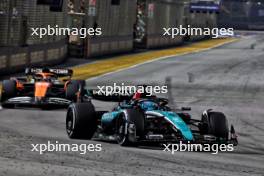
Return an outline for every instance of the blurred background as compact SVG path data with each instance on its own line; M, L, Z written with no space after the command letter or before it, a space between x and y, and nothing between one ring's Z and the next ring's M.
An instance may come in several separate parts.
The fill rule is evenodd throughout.
M14 72L20 70L26 66L34 66L51 65L59 63L70 57L79 58L86 58L133 51L139 49L146 49L180 45L185 42L193 42L207 38L204 36L178 36L173 39L163 36L163 28L184 26L191 25L191 27L207 27L211 28L218 27L231 27L241 30L264 30L264 0L153 0L0 0L0 74ZM46 27L50 26L86 28L102 28L103 35L99 36L92 36L82 39L78 36L50 36L46 35L43 39L36 36L31 36L32 32L31 28Z

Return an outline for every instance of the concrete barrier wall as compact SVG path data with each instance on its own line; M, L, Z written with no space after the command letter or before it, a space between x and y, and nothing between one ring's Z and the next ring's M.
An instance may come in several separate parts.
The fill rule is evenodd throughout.
M67 51L67 36L45 36L41 39L37 36L31 36L32 31L31 28L46 27L49 25L53 26L57 25L61 27L65 27L67 18L66 7L66 1L63 5L62 12L52 12L49 5L41 5L37 4L37 0L28 0L24 1L18 0L1 0L0 5L0 74L15 72L27 66L48 65L60 62L66 57Z
M34 45L26 47L12 47L0 48L0 74L4 74L17 72L22 70L26 67L35 66L40 66L51 65L56 64L63 61L66 58L67 54L67 47L65 39L60 41L54 42L47 45L48 44L42 44Z
M182 43L183 41L184 36L177 36L177 37L173 39L170 37L164 37L163 35L164 31L163 28L175 27L179 27L180 25L184 25L184 1L157 0L153 1L154 0L147 0L146 3L146 16L147 20L146 22L147 26L146 39L146 48L150 48L163 47L167 46L176 45Z
M42 39L31 35L30 27L45 27L48 25L58 25L62 27L66 26L67 17L66 14L67 10L66 1L64 1L63 12L51 12L49 6L36 4L36 0L18 1L20 0L4 0L11 10L15 7L18 12L15 16L10 18L10 13L0 14L0 73L4 73L16 71L26 66L41 65L48 65L60 62L66 57L67 51L67 42L66 36L46 36ZM134 30L137 19L138 0L120 0L118 4L113 4L113 0L98 0L94 1L86 1L86 6L82 14L83 27L89 28L93 28L97 27L102 29L102 36L90 36L83 40L83 51L86 58L96 56L130 51L134 49ZM178 36L174 39L162 36L164 32L163 27L179 27L179 25L185 25L189 24L193 27L213 27L216 23L216 15L208 13L190 13L188 6L188 0L180 0L176 1L170 0L142 0L145 4L144 8L146 17L144 18L146 24L145 28L146 32L144 48L153 48L169 46L181 44L184 40L186 36ZM199 40L204 38L204 36L189 36L191 41Z
M186 26L189 25L194 28L211 28L209 29L216 28L217 26L217 18L218 14L216 12L206 11L207 10L201 11L190 11L190 8L188 3L186 6L185 4L185 24ZM204 39L206 37L203 35L193 35L187 37L189 41L195 41Z
M133 26L135 22L136 14L136 0L120 0L120 5L113 5L111 0L96 0L96 16L92 16L86 13L86 27L94 27L96 23L98 28L102 28L102 35L94 37L88 37L86 45L86 49L85 53L86 57L98 56L101 55L118 53L123 52L127 52L133 50Z
M1 4L2 9L1 7L0 22L0 47L7 44L8 42L8 34L7 34L9 29L8 28L8 17L7 13L8 5L8 1L6 1L2 0L4 1L0 2Z
M63 7L64 7L62 12L50 12L50 6L46 5L38 5L36 0L28 0L24 1L18 0L2 0L5 2L7 10L2 14L0 14L0 31L3 33L0 33L0 47L9 46L19 46L40 44L47 43L51 43L55 41L59 41L66 38L66 36L50 36L46 35L44 38L40 38L37 36L31 36L32 31L31 28L42 27L46 27L49 25L53 26L57 25L61 27L65 27L67 19L66 10L66 2Z
M189 25L194 28L203 28L207 27L212 28L217 27L217 14L208 12L207 11L203 12L190 12L189 0L180 0L176 1L168 0L147 0L142 2L145 3L145 19L146 27L145 42L142 46L145 48L155 48L169 46L173 46L181 44L185 40L194 41L201 40L206 37L202 35L182 36L177 36L174 38L163 36L164 31L163 28L169 28L167 27L177 28L181 25L186 27Z
M206 28L212 28L210 29L217 27L217 15L216 13L200 12L193 12L189 14L189 21L190 22L186 23L191 25L191 27ZM200 40L206 38L204 35L193 35L188 37L190 41L195 41Z
M79 42L70 52L77 56L79 53L83 52L86 58L129 51L139 48L154 48L179 45L187 38L191 41L201 40L205 38L205 36L177 36L173 39L168 36L163 36L164 31L163 28L184 26L191 25L191 27L216 27L216 14L208 12L196 12L190 13L190 0L176 0L178 1L170 0L120 0L118 5L113 5L111 0L95 0L96 4L86 3L86 9L82 17L84 25L86 28L97 27L102 28L103 36L89 37L84 41ZM90 13L91 9L95 9L94 13ZM76 17L80 18L80 14L76 13ZM141 28L145 28L141 30L135 30L135 28ZM142 30L143 35L140 34Z

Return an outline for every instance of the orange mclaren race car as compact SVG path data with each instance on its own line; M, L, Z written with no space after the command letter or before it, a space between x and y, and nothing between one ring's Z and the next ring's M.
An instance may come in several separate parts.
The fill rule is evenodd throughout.
M62 107L66 107L72 102L82 101L83 96L82 93L85 85L85 81L81 80L72 80L73 71L69 69L64 69L32 68L27 68L25 71L26 76L22 77L12 78L8 80L4 80L2 83L1 102L2 107L7 108L13 108L19 106L36 107L47 108Z

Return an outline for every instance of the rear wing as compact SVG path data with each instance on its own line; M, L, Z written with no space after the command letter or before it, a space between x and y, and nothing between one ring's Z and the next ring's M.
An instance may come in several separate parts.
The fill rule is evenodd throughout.
M27 76L36 74L37 73L47 72L47 71L51 73L53 73L60 77L69 76L71 77L73 74L73 70L69 69L65 69L51 68L26 68L25 71L25 73Z

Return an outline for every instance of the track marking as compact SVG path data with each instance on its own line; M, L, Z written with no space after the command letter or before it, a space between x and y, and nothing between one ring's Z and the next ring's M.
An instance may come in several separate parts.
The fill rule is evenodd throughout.
M185 46L175 48L171 49L165 49L157 51L151 51L143 53L131 54L123 56L120 56L101 61L96 61L91 63L78 66L72 68L74 71L74 79L95 79L99 76L103 76L115 73L124 70L133 68L138 66L144 64L171 57L179 56L188 54L193 53L200 52L221 46L222 45L233 42L239 40L232 38L228 38L226 39L215 39L203 41Z

